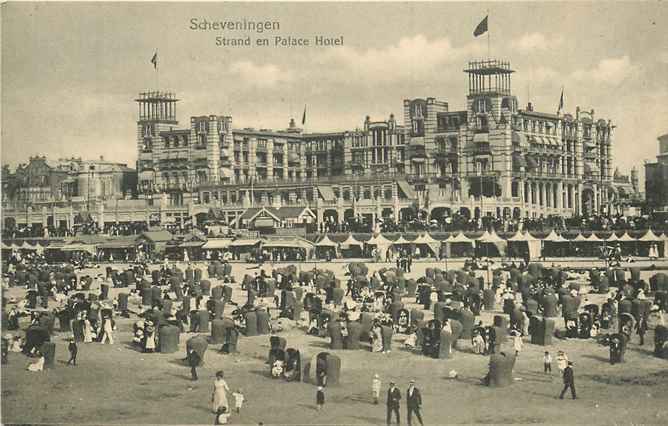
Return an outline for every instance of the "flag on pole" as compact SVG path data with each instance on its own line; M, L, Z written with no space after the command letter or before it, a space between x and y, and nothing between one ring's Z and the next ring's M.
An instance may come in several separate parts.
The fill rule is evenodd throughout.
M305 125L306 119L306 105L305 105L302 118L302 125Z
M559 104L557 112L558 115L562 110L564 106L564 89L562 88Z
M484 16L486 17L478 24L473 33L474 37L477 37L487 32L488 30L488 16Z
M157 69L158 57L157 51L156 51L153 56L151 60L151 62L154 66L154 69Z

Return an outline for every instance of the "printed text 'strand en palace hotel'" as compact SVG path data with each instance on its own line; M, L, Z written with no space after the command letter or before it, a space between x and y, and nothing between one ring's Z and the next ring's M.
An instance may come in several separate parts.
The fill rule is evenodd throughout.
M221 208L230 223L249 206L308 206L316 212L319 220L339 220L355 215L400 218L416 205L435 216L450 212L460 212L467 215L526 216L583 214L607 208L612 180L611 165L612 124L578 108L575 115L538 113L530 105L521 110L511 88L512 71L508 62L493 61L469 62L466 70L469 84L466 111L450 111L447 102L432 98L404 100L403 125L392 115L384 121L365 119L362 130L329 133L304 133L291 122L287 130L233 129L232 117L215 115L191 117L189 128L179 129L176 117L177 98L171 93L156 92L142 93L138 99L139 115L137 126L138 162L137 166L140 197L156 200L166 196L171 206L194 204Z

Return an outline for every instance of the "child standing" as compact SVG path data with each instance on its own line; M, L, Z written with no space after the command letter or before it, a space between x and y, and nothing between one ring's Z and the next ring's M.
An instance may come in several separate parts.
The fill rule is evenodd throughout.
M325 402L325 396L324 389L322 386L318 386L316 396L316 400L317 410L321 410L324 406Z
M373 379L372 382L372 391L373 401L374 405L377 405L379 401L381 385L382 384L378 374L375 374Z
M551 374L551 365L552 359L551 355L549 351L545 351L543 359L544 367L544 373L548 373Z
M70 354L70 358L67 363L67 365L72 365L76 366L76 361L78 350L78 348L74 338L72 336L68 345L68 349Z
M556 358L560 375L562 375L568 364L568 358L564 351L558 351L558 353L557 358Z
M242 388L240 388L232 394L235 399L235 403L236 413L239 414L245 399Z

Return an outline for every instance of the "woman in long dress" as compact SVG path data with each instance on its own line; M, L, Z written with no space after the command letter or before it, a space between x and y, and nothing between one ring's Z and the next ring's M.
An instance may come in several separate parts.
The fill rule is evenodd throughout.
M375 324L372 330L372 352L382 352L383 350L382 330L379 324Z
M213 412L216 413L218 412L220 408L225 407L227 412L229 412L229 405L227 399L226 392L230 391L228 386L224 378L224 372L221 370L216 373L216 379L214 383L214 387L212 395Z

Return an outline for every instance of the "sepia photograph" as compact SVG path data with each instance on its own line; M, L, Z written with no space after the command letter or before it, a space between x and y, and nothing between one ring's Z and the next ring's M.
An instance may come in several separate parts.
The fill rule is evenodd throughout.
M1 317L0 424L13 425L223 425L668 424L668 5L664 1L196 2L7 2L0 4Z

